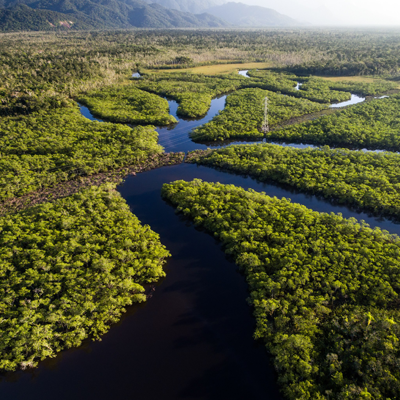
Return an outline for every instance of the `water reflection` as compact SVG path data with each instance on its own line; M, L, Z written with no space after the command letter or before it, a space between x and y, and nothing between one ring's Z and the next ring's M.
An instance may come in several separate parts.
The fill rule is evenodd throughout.
M357 104L365 101L366 99L365 97L361 97L355 94L351 94L351 99L347 101L337 103L330 105L329 109L330 108L338 108L345 107L351 105Z
M226 95L212 99L210 108L205 117L198 119L184 119L177 115L178 103L174 100L169 100L170 112L178 121L178 123L167 127L158 127L157 131L159 135L159 143L164 147L167 152L172 151L176 152L181 151L185 152L202 148L207 148L207 144L202 144L194 143L190 138L189 134L193 129L210 121L222 110L225 108Z
M88 119L92 121L104 122L103 120L95 118L92 114L90 110L85 106L79 103L78 104L79 108L82 115L83 116Z
M304 83L297 82L295 89L298 90L300 90L300 88L303 84Z
M239 75L249 78L251 77L248 75L248 70L241 70L237 73L239 73Z

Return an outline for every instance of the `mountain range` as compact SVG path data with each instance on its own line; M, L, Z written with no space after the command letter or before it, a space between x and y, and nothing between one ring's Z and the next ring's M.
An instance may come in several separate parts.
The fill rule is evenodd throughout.
M222 27L230 25L211 14L194 14L166 8L158 4L148 4L139 0L0 0L0 31L43 30L51 30L55 28L96 29L106 29L115 28L119 29L136 27L145 28L185 28L208 27Z
M197 14L201 13L210 8L219 5L224 4L226 0L142 0L149 4L156 3L161 5L168 9L175 9L175 10Z
M226 21L234 26L261 27L283 27L301 25L300 23L295 20L272 9L259 6L253 6L240 3L230 2L223 5L215 6L204 11Z
M197 28L202 27L211 28L245 26L291 26L298 25L296 21L271 9L257 6L248 6L244 4L232 2L220 5L223 0L92 0L0 0L0 31L16 31L70 29L113 29L146 28Z

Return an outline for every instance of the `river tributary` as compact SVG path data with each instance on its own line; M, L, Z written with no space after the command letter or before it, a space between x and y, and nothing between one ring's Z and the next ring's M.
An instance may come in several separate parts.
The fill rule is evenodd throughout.
M346 207L334 205L324 200L275 185L260 183L252 179L200 166L184 164L158 169L128 177L118 189L138 218L159 234L162 242L173 254L166 266L167 278L147 290L152 294L145 304L130 307L122 320L111 328L101 342L86 341L80 348L64 351L54 359L41 362L38 369L8 374L0 380L0 398L6 400L72 400L134 400L176 400L180 399L207 400L227 399L234 400L280 400L275 374L263 345L254 341L252 337L255 325L252 310L245 301L248 296L245 278L239 273L235 264L226 258L219 243L211 236L197 229L190 223L175 213L175 209L163 201L160 194L162 185L179 179L190 180L195 178L254 189L279 198L285 197L316 211L341 213L346 217L353 217L400 235L400 224L353 211ZM159 142L168 151L186 151L208 147L192 142L189 137L190 130L208 121L224 108L225 96L213 100L208 115L201 119L189 121L177 118L177 102L170 101L171 114L179 120L175 126L158 128ZM82 113L93 120L91 114L82 106Z

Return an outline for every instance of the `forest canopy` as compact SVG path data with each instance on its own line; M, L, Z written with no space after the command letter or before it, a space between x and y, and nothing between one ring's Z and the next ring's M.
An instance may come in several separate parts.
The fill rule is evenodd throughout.
M132 303L146 300L144 285L164 277L163 265L168 254L157 234L138 220L112 186L92 187L55 202L54 198L92 182L88 177L105 171L119 178L118 170L165 156L153 126L173 123L166 98L177 100L179 116L196 119L206 114L214 97L227 94L226 108L210 122L192 132L195 141L265 138L269 140L400 151L399 133L400 95L367 102L344 110L327 110L330 104L350 99L352 93L373 97L400 87L400 47L397 30L319 30L305 29L239 31L227 30L145 30L0 34L0 202L14 212L0 217L0 312L0 368L3 372L34 367L43 358L54 357L59 351L80 345L85 338L99 339ZM400 394L400 302L400 239L355 219L347 220L340 215L316 213L302 206L244 189L195 181L189 183L181 181L164 186L162 195L187 217L222 241L226 252L246 274L256 321L255 338L262 340L273 357L284 395L290 400L306 399L327 400L395 400ZM374 154L326 147L318 149L297 150L265 144L254 146L238 146L188 156L196 162L291 187L363 210L399 217L399 155L391 153ZM193 74L192 67L231 64L224 75L216 67L210 75ZM96 116L116 123L90 121L81 115L76 100L86 104ZM269 132L263 133L264 97L268 97ZM183 131L178 139L165 128L172 147L188 139ZM262 66L263 70L251 69L247 78L236 72ZM28 203L51 200L44 204L28 208ZM298 121L328 115L296 126ZM27 210L15 212L15 202ZM132 79L132 72L140 72L141 79ZM347 78L336 81L331 75ZM361 75L349 82L351 75Z
M287 128L270 132L266 134L267 140L274 140L290 142L296 142L323 145L342 146L358 148L383 149L394 151L400 151L400 121L399 117L400 111L400 95L394 95L389 98L373 100L369 102L365 102L345 109L330 115L319 118L313 121L291 126Z
M225 108L209 122L195 129L191 134L191 138L196 142L207 141L219 141L227 139L242 138L246 138L250 139L263 137L264 133L260 131L264 118L264 99L268 96L268 115L269 123L271 127L292 118L324 110L327 106L304 99L300 99L260 89L241 89L227 96Z
M282 391L288 399L395 399L400 391L400 371L397 364L400 354L400 314L398 308L400 285L400 239L376 228L372 229L354 219L345 220L341 215L317 213L284 198L280 200L252 190L246 191L239 187L195 180L191 182L177 181L163 186L162 195L187 217L222 241L225 250L245 273L250 291L250 303L253 307L257 324L254 338L263 340L273 357Z
M93 115L112 122L138 125L139 124L144 125L148 124L161 126L172 124L177 122L175 118L169 114L169 106L166 100L157 95L140 90L131 85L114 86L104 88L100 90L90 91L78 97L78 101L89 108Z
M91 121L83 117L76 105L72 107L34 113L28 116L11 117L3 118L0 122L0 146L1 150L0 169L0 200L21 195L84 175L91 175L99 172L103 172L130 165L137 165L147 160L150 156L162 153L163 149L157 143L158 135L152 126L146 127L140 126L133 128L124 125Z
M330 149L327 145L319 149L299 149L263 143L252 145L236 145L212 151L194 151L188 155L187 162L194 162L231 172L245 174L264 182L278 182L309 193L321 195L333 202L349 205L359 210L371 211L378 215L385 215L400 220L400 154L386 152L380 153L357 151L353 151L346 149Z
M195 118L204 116L207 112L214 97L233 91L247 84L246 78L236 74L232 75L208 76L179 72L170 73L148 74L144 75L144 79L138 83L138 87L144 90L174 99L180 104L177 111L178 115L189 118Z
M84 190L70 197L31 208L15 214L0 217L0 256L1 260L0 308L2 317L0 321L0 369L8 371L36 366L38 361L54 356L63 349L79 346L85 338L99 339L109 329L110 325L118 321L128 305L146 300L143 284L157 281L165 275L162 267L169 253L160 242L158 235L147 226L142 226L136 216L132 214L128 206L111 184Z

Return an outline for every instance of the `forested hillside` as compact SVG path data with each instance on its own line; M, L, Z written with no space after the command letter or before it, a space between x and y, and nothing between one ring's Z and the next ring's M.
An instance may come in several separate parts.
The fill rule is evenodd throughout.
M191 13L168 9L158 4L147 4L140 0L128 0L124 1L116 0L101 1L97 0L86 0L82 2L77 0L53 0L47 1L41 0L37 1L29 0L18 1L12 0L3 0L0 10L0 31L46 30L67 29L84 29L129 28L136 27L147 28L216 27L227 26L227 23L209 14L202 14L196 15Z
M46 10L39 10L33 9L23 4L13 7L5 9L0 9L0 31L49 31L57 29L61 30L78 29L76 30L90 29L98 27L97 22L87 17L69 15L54 11Z

